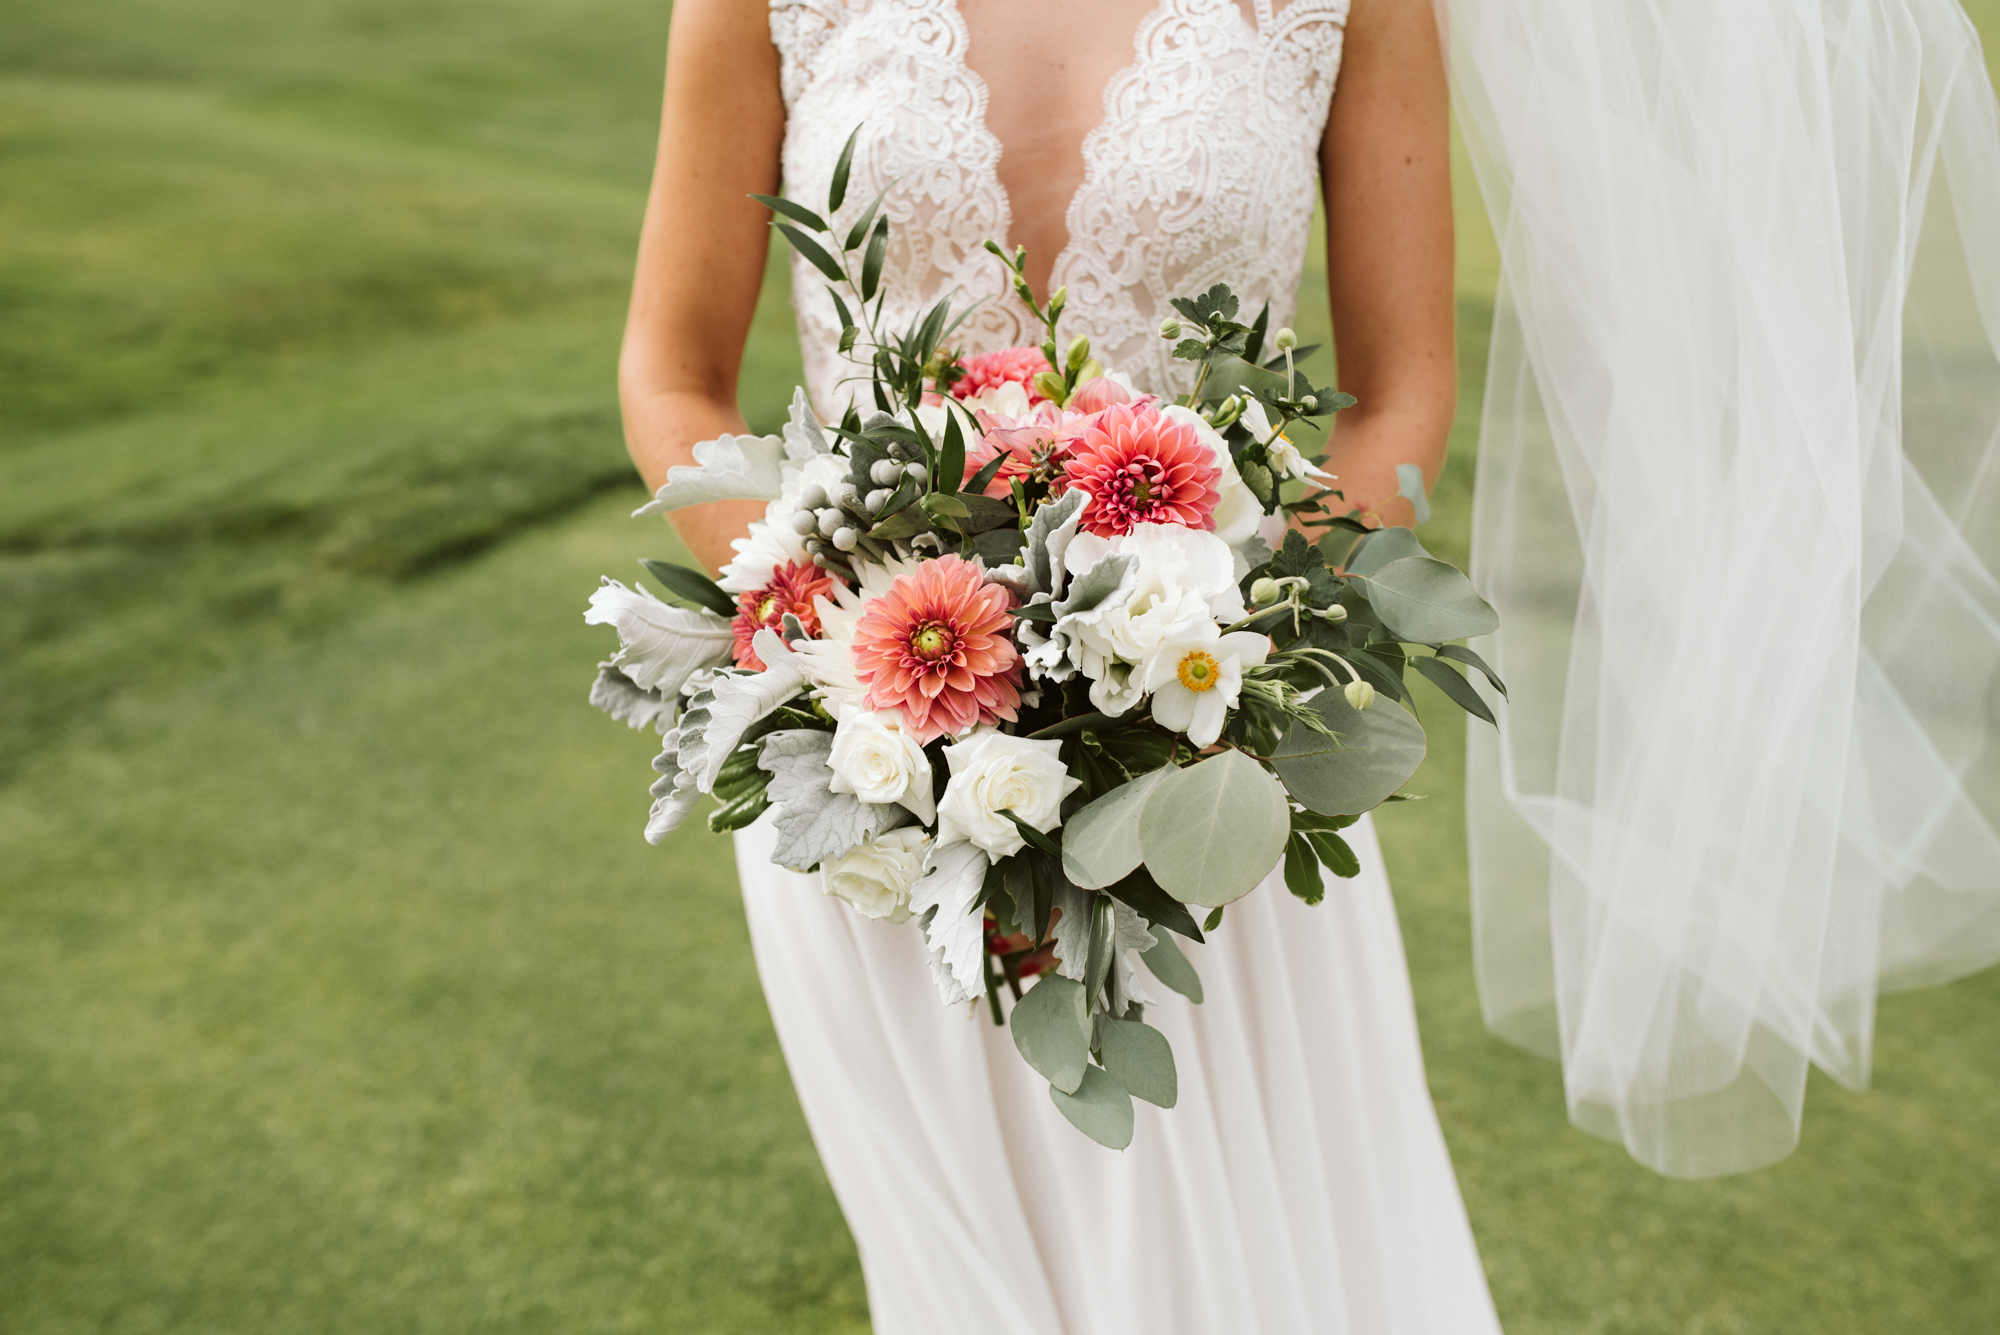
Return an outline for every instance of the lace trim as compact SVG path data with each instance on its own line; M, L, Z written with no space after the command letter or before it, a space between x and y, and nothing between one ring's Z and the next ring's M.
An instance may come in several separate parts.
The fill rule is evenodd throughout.
M1070 241L1054 264L1052 283L1071 289L1065 330L1088 334L1102 359L1131 373L1142 388L1172 393L1186 388L1186 372L1156 333L1170 297L1227 281L1253 310L1268 298L1277 324L1291 320L1318 190L1318 150L1339 65L1348 0L1256 1L1249 15L1233 0L1163 0L1134 36L1135 60L1106 87L1104 121L1084 140L1085 178L1065 215ZM967 30L953 0L771 0L771 26L789 118L782 160L787 191L805 200L823 198L839 146L857 123L864 124L847 201L835 223L849 226L879 190L896 183L885 209L897 231L884 270L884 322L898 328L952 289L981 304L955 337L970 352L1027 342L1038 332L980 243L1007 236L1011 209L996 172L1002 145L986 127L987 88L966 64ZM839 326L819 274L794 257L794 300L810 392L823 412L845 401L839 380L852 370L834 351Z

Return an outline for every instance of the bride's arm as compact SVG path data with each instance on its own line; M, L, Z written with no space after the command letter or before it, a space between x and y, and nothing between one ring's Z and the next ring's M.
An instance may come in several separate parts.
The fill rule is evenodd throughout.
M1353 0L1343 62L1321 151L1328 230L1328 274L1340 387L1359 401L1336 417L1328 466L1348 500L1391 524L1411 524L1412 506L1397 495L1396 465L1416 462L1432 483L1442 467L1456 400L1452 221L1447 86L1431 0Z
M739 366L764 272L768 213L746 196L777 193L784 122L777 59L769 33L767 0L677 0L672 16L662 126L618 376L627 446L649 490L662 485L669 466L692 462L692 445L721 434L746 430L736 400ZM675 512L671 519L695 556L712 570L730 556L728 542L764 511L758 502L722 502Z

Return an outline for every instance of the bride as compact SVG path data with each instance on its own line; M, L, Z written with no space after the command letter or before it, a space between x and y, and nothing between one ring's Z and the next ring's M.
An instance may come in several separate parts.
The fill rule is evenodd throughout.
M737 371L763 273L768 215L751 193L821 198L842 141L861 124L849 213L886 188L894 239L885 273L892 327L952 291L983 304L958 336L968 354L1036 341L983 240L1024 245L1037 294L1067 288L1066 326L1153 393L1185 391L1158 330L1169 297L1226 281L1253 311L1268 299L1274 327L1289 322L1316 204L1324 200L1341 386L1361 401L1340 417L1329 462L1351 501L1386 523L1409 522L1394 468L1414 460L1435 477L1455 401L1446 78L1427 0L842 0L679 0L674 13L661 142L620 374L629 442L649 486L705 439L744 428L736 406ZM1394 907L1371 827L1350 830L1365 870L1309 909L1273 881L1231 911L1228 930L1194 955L1208 998L1148 1012L1182 1057L1180 1105L1168 1116L1144 1106L1131 1150L1114 1154L1074 1133L1001 1030L937 1006L921 937L864 920L820 893L818 879L772 867L764 828L736 836L751 938L774 1022L819 1152L857 1242L878 1332L1328 1332L1473 1334L1499 1329L1428 1093ZM793 286L809 387L822 415L843 405L837 320L804 270ZM674 515L695 557L715 569L761 504L720 503Z

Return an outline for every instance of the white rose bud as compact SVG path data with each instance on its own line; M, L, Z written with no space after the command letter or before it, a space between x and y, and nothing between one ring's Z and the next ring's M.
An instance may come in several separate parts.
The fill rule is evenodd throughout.
M841 899L867 918L899 924L909 920L911 895L921 875L928 837L920 827L908 826L878 835L836 858L821 862L822 893Z
M838 724L828 764L834 773L828 785L834 793L852 793L865 803L902 805L926 825L936 819L931 762L921 747L886 716L870 712L859 712L845 716Z
M996 860L1016 854L1026 845L1020 831L1002 811L1010 810L1032 828L1046 833L1061 824L1061 803L1081 782L1069 775L1059 758L1061 743L1055 740L1037 741L989 730L976 732L945 750L951 776L938 810L940 844L969 841Z
M1343 690L1344 697L1351 707L1357 710L1366 710L1375 698L1375 689L1364 680L1357 679L1348 683Z

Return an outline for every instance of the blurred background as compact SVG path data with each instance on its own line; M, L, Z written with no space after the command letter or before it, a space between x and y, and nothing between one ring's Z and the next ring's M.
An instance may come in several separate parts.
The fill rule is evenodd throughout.
M588 709L584 695L610 634L580 620L597 577L677 550L660 523L626 518L642 495L622 449L612 373L654 136L669 9L664 0L17 0L0 6L0 1332L864 1331L868 1316L852 1246L812 1150L760 999L726 842L693 822L661 849L641 840L654 745ZM1666 1182L1565 1125L1559 1071L1483 1034L1470 974L1457 722L1435 699L1438 732L1414 802L1380 817L1414 975L1432 1086L1509 1332L1990 1332L2000 1312L2000 972L1882 1003L1873 1092L1854 1096L1815 1075L1800 1152L1776 1168L1725 1182ZM1462 561L1496 256L1477 196L1460 163L1462 409L1426 543ZM781 267L772 265L742 386L753 426L777 422L798 369ZM1326 300L1312 272L1300 332L1323 337ZM2000 41L2000 0L1975 3L1989 45Z

